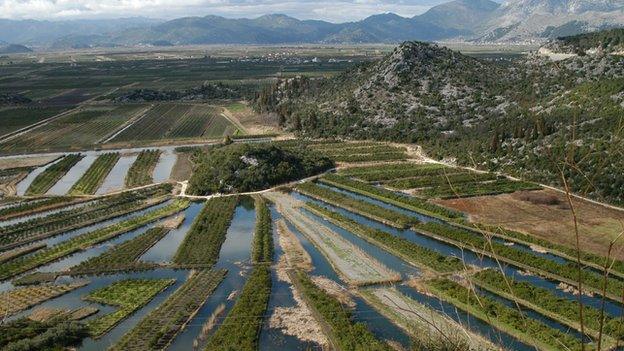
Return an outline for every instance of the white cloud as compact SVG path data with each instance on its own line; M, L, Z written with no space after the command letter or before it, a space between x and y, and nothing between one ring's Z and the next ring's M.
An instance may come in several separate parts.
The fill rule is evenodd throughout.
M443 0L343 0L339 1L289 0L0 0L0 18L21 19L29 18L38 19L102 18L143 16L168 19L176 17L187 16L219 15L229 17L255 17L270 13L282 13L302 19L321 19L336 22L359 20L370 15L385 12L392 12L409 17L422 13L434 4L443 2Z

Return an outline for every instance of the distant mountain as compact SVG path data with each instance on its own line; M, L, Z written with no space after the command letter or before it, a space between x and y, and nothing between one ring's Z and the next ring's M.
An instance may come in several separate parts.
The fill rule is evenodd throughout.
M344 23L332 23L315 20L301 20L280 14L272 14L254 18L226 18L218 16L187 17L164 21L141 18L109 20L39 21L26 20L22 21L0 20L0 40L33 46L45 46L57 49L73 48L146 45L232 44L331 43L396 43L409 40L432 41L455 40L468 40L482 42L543 42L550 38L572 35L598 30L624 26L624 0L508 0L502 5L491 0L455 0L433 7L423 14L409 18L390 13L374 15L359 21Z
M8 54L25 53L32 52L33 50L23 45L16 44L12 44L4 45L0 44L0 54Z
M481 25L481 33L480 40L488 42L495 41L504 42L542 40L564 35L572 35L620 26L624 26L624 0L508 0L494 11Z
M90 20L43 21L33 20L16 20L0 19L0 41L30 45L35 45L48 46L56 40L64 37L78 35L82 36L87 35L99 35L131 28L143 27L162 22L163 21L140 17L133 18Z
M415 17L424 22L430 23L443 28L459 30L472 33L477 30L482 23L490 17L495 10L499 8L500 4L489 0L457 0L439 5L432 8L423 14Z

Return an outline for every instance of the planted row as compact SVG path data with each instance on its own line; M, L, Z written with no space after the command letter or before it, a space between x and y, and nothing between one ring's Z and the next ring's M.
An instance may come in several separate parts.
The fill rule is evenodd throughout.
M473 275L471 280L477 284L489 290L502 292L513 296L517 299L523 300L532 305L549 312L557 315L571 322L570 324L576 324L580 326L580 307L578 301L557 296L547 289L538 287L526 282L517 281L509 277L505 277L499 272L494 270L488 269L479 272ZM603 318L605 333L617 339L624 338L624 325L620 318L615 318L603 313L599 310L588 305L584 305L583 310L585 326L595 332L599 331L601 318Z
M542 188L535 184L521 181L517 181L506 179L500 179L493 182L481 183L468 183L453 185L443 185L424 189L419 192L426 197L441 198L443 199L450 198L495 195L505 193L509 193L522 190L538 190Z
M534 345L541 350L581 350L581 342L573 336L550 327L542 322L528 318L521 312L514 308L507 307L502 303L486 296L478 295L473 291L466 287L448 279L435 279L425 282L426 286L436 295L472 315L517 338L528 345Z
M383 153L357 154L352 154L338 155L330 156L331 159L337 162L353 163L360 162L386 161L406 160L408 157L406 153L402 152L387 152Z
M333 174L327 174L318 181L340 188L379 200L411 211L420 212L436 216L437 215L449 218L460 218L464 216L459 212L452 210L427 202L426 200L402 194L389 190L345 177Z
M70 269L70 274L85 274L111 272L119 271L148 269L154 267L153 263L142 262L138 260L145 252L165 236L169 231L162 227L156 227L149 230L133 239L117 245L101 255L86 260L75 266Z
M271 214L266 202L263 198L257 196L255 200L256 218L256 225L254 239L252 247L252 259L254 267L247 280L238 299L219 328L209 340L206 349L207 351L220 350L224 351L231 350L252 351L258 349L258 338L270 296L272 283L270 266L273 258L273 248L271 224Z
M307 303L316 313L322 317L323 321L331 331L330 339L337 349L343 350L390 351L394 349L384 342L378 339L370 332L365 324L354 322L352 312L337 300L315 285L305 273L298 271L291 275L291 277L298 290L302 293Z
M312 147L318 150L331 157L336 156L358 155L365 154L388 153L390 152L395 153L405 153L407 148L386 145L380 144L381 145L363 146L349 146L349 144L345 144L346 147L338 148L323 148L319 149L315 147Z
M72 187L69 192L72 195L94 194L101 185L106 177L118 161L120 157L119 153L106 153L98 157L89 168Z
M51 188L75 165L85 156L78 154L71 154L62 158L62 159L46 168L44 171L35 178L26 191L25 195L41 195L46 193Z
M370 165L358 167L352 167L340 170L339 173L345 176L360 178L360 179L373 181L378 180L387 180L399 178L420 176L442 174L445 172L449 173L450 168L440 164L421 164L406 162L401 162L399 163L377 165ZM371 179L364 179L367 177L371 177Z
M153 182L152 174L159 160L161 152L160 150L144 150L139 155L128 171L125 180L125 184L127 188L132 188L146 185Z
M450 186L454 187L459 184L472 183L496 180L498 175L491 173L459 172L461 173L452 173L448 174L424 176L395 180L385 183L389 186L398 189L408 189L439 186Z
M119 216L153 205L165 199L158 199L145 202L147 198L154 196L161 196L170 192L172 185L162 186L142 189L138 191L127 192L102 198L85 206L66 210L11 225L0 227L0 247L5 249L62 233L71 230Z
M271 213L266 201L260 197L255 198L256 221L256 225L254 239L252 247L252 261L255 263L272 262L273 250L272 223Z
M149 212L141 216L129 219L91 232L76 236L51 247L40 250L29 256L22 256L1 265L0 266L0 281L28 271L71 254L108 240L157 220L177 213L188 207L189 202L185 200L177 200L172 203L164 207Z
M156 295L174 283L175 279L129 279L115 282L109 286L95 290L88 294L84 299L88 301L119 307L116 311L99 317L88 322L89 329L92 336L97 338L102 336L116 325L125 319L152 300Z
M562 264L526 251L489 240L479 233L451 226L430 222L426 223L420 223L415 226L415 229L419 229L425 233L431 233L444 238L458 242L466 248L479 250L526 267L539 273L544 272L555 276L564 278L568 283L575 284L578 280L578 269L576 265L572 263ZM597 292L601 290L603 282L602 275L586 270L582 270L581 275L584 287L591 287L593 291ZM606 287L606 291L613 296L621 296L622 291L624 291L624 282L613 279L608 279Z
M207 201L199 215L197 216L184 240L178 249L173 260L175 264L182 266L211 266L215 264L218 258L221 247L226 238L226 234L231 222L238 200L237 196L228 197L214 198Z
M172 294L166 300L143 319L131 330L122 337L117 344L109 349L118 351L139 350L161 350L166 348L174 338L204 303L217 287L226 275L226 270L202 270L192 273L186 282Z
M336 206L344 208L373 219L400 228L405 228L418 221L413 218L397 212L369 203L357 200L351 197L331 190L317 185L310 182L296 185L297 190L311 197L318 199Z
M338 213L313 203L306 203L308 208L322 217L327 219L336 225L372 243L385 249L412 264L443 273L463 270L464 266L461 260L455 257L445 256L434 251L416 244L408 240L383 231L365 226Z
M70 204L76 200L69 197L51 197L46 199L20 202L16 205L3 208L0 208L0 220L7 220L13 218L45 211L50 210Z

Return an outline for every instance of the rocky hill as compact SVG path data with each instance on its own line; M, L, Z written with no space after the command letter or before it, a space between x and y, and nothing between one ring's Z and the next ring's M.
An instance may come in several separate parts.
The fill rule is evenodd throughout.
M578 162L570 175L575 190L612 201L624 198L624 188L614 184L624 184L624 177L613 182L613 174L620 174L616 167L624 167L624 156L616 149L623 146L624 135L616 126L621 125L624 112L624 59L618 56L579 56L558 62L536 55L512 63L478 60L432 44L408 42L399 46L382 61L363 65L334 78L313 81L303 78L284 80L260 94L256 104L259 111L278 113L284 126L302 135L416 142L422 144L433 156L452 158L461 163L494 170L500 169L539 181L556 184L560 178L559 167L566 162Z

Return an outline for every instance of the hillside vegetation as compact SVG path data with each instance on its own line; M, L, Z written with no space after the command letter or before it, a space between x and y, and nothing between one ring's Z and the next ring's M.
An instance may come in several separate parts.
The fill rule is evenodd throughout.
M615 55L587 55L556 62L534 55L512 62L498 62L475 59L436 45L417 42L406 42L399 46L382 61L364 64L333 78L311 80L304 77L282 80L264 90L257 98L255 106L258 111L277 113L283 126L301 135L316 137L338 137L350 139L371 139L420 143L432 157L455 159L458 163L496 171L500 170L536 181L562 186L561 173L565 175L572 190L610 202L620 202L624 195L624 179L619 171L623 167L621 119L624 103L624 59Z

